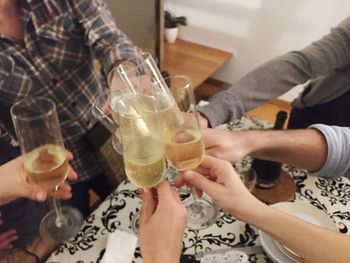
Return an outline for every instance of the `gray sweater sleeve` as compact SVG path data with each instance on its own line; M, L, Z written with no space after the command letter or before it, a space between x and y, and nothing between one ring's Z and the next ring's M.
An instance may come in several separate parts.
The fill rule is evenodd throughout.
M350 153L349 149L350 141L350 128L347 127L329 126L321 124L310 125L309 129L310 128L316 129L322 133L326 140L328 148L327 159L323 167L317 172L313 173L314 175L330 179L335 179L339 177L344 176L350 178Z
M299 51L294 51L276 58L261 65L234 84L228 89L217 94L211 98L210 102L207 106L199 107L199 111L207 117L210 123L211 127L213 127L232 120L242 115L242 113L256 107L270 99L278 97L297 85L305 83L307 80L320 78L332 72L336 69L346 66L350 61L350 15L327 35L303 49Z

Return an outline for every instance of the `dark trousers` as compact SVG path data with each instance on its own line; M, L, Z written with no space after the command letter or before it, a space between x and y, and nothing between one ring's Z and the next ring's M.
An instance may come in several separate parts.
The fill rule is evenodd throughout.
M302 109L294 108L292 109L290 119L288 124L288 128L291 129L307 128L309 126L313 124L319 123L329 125L341 126L346 127L350 127L350 90L344 94L337 98L329 102L324 103L320 104L310 107L300 108Z
M90 214L89 199L89 190L92 189L102 200L106 198L113 190L109 183L103 174L100 174L89 180L72 184L71 183L72 191L72 198L69 200L62 200L61 203L63 205L67 205L75 207L80 210L85 218Z

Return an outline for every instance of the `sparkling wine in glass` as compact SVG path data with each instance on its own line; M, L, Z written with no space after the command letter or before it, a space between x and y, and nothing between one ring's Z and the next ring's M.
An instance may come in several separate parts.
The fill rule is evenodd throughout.
M205 154L205 148L202 140L202 136L198 116L196 109L196 104L193 92L190 78L184 75L175 75L164 78L169 88L178 108L181 110L182 114L181 122L167 129L168 134L164 137L166 146L166 157L170 165L180 172L193 170L199 166ZM191 188L192 198L185 200L185 205L189 212L188 225L188 229L200 229L205 228L216 222L219 210L209 197L198 197L195 190Z
M11 114L23 158L23 165L26 172L26 178L29 183L38 185L41 189L49 191L56 191L61 184L66 180L69 168L66 151L64 147L55 105L53 101L47 98L38 98L28 97L15 103L11 108ZM83 222L83 218L80 212L75 208L66 206L61 208L59 202L56 198L53 198L54 209L45 215L40 224L40 232L43 238L48 237L54 240L62 241L76 235L80 228Z
M119 126L119 130L125 169L127 177L135 186L149 189L157 185L164 177L166 169L165 149L159 133L160 129L160 122L159 115L154 98L146 95L129 93L121 95L118 100L113 103L113 111L118 122ZM131 226L134 232L138 232L137 225L138 216L135 216Z
M118 97L121 93L123 94L127 93L140 94L151 96L155 98L159 112L159 118L162 123L160 130L164 143L167 141L171 130L180 125L183 121L183 116L179 109L177 104L163 77L150 53L143 53L139 58L128 60L118 65L109 75L108 82L111 89L112 98ZM170 184L174 184L178 172L173 167L169 165L166 171L166 176Z

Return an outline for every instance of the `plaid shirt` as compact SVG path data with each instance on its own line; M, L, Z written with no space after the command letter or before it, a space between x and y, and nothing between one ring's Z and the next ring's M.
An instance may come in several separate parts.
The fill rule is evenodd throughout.
M83 136L95 122L91 114L91 104L100 86L100 74L94 69L93 57L97 58L103 66L103 70L105 77L112 68L119 61L134 57L140 52L121 31L117 29L113 19L102 0L19 0L19 4L22 12L22 20L25 32L23 43L0 33L0 120L9 132L13 133L9 109L14 102L27 96L44 96L52 99L56 104L62 132L66 148L72 150L75 158L72 164L80 176L80 180L86 180L97 174L100 170L88 144L84 142Z

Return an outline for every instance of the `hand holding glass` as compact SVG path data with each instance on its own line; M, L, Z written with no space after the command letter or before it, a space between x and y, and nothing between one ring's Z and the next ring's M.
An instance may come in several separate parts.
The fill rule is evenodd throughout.
M35 98L29 97L19 101L12 106L11 113L17 137L23 158L23 162L28 182L37 185L44 190L51 190L56 191L61 184L63 184L67 176L69 167L66 152L64 147L55 106L54 102L46 98ZM65 240L73 236L78 232L83 221L83 219L79 211L72 207L60 207L59 201L53 198L54 210L49 212L42 220L40 227L40 232L43 237L48 236L55 240Z

